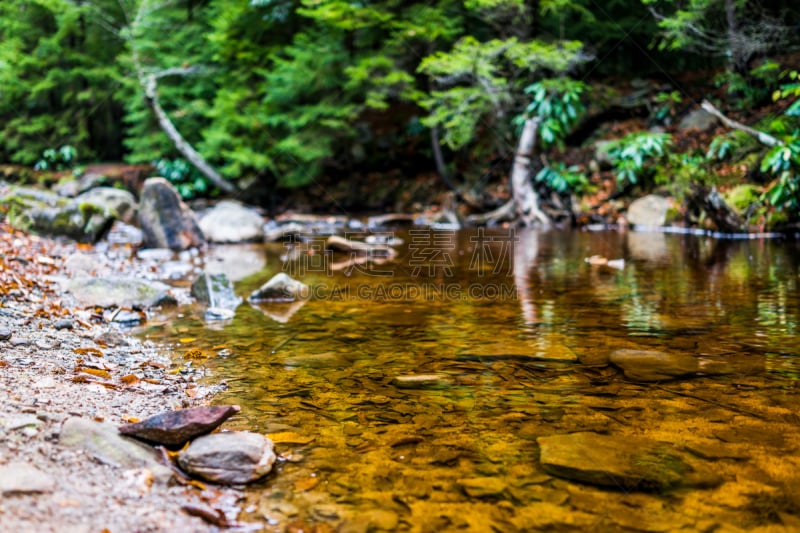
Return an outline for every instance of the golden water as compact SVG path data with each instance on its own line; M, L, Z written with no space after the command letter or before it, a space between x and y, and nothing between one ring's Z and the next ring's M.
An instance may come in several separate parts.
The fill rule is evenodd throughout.
M386 263L326 271L342 259L276 245L263 249L267 268L236 283L237 292L245 296L283 268L314 287L314 298L303 304L281 304L260 308L243 303L232 322L206 327L199 311L147 332L148 337L174 346L178 357L188 348L198 348L211 357L190 362L214 380L226 380L230 388L215 401L242 405L242 415L227 426L272 434L281 460L274 474L251 487L249 519L262 521L272 531L682 531L796 530L800 529L800 436L797 379L800 374L798 246L792 242L751 240L733 241L654 233L521 233L512 236L507 230L479 234L474 231L437 235L397 233L405 242L397 258ZM687 448L723 446L727 453L698 458L723 479L706 489L680 486L662 493L614 490L551 476L540 467L537 437L587 430L613 436L642 436ZM715 374L655 383L634 383L606 361L611 351L624 348L689 353ZM622 269L586 263L592 255L627 260ZM395 377L434 374L437 379L408 388ZM195 338L183 345L176 339Z

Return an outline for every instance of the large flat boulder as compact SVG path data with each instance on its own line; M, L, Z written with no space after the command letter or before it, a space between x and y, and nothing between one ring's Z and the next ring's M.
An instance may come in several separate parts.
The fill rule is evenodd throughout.
M64 282L63 287L66 291L70 292L80 305L86 307L122 307L145 308L157 305L175 303L175 299L170 293L170 287L164 283L134 278L120 278L110 277L106 278L84 277L78 277Z
M689 354L678 352L666 352L630 349L621 349L610 353L609 362L622 369L626 377L635 381L648 382L669 380L696 375L699 370L699 364L697 358Z

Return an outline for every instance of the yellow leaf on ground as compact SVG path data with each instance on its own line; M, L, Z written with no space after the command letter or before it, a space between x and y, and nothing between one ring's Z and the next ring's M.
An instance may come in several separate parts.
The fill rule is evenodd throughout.
M295 481L294 486L295 490L301 491L305 491L310 490L316 486L319 482L319 478L315 477L310 477L306 478L302 478Z

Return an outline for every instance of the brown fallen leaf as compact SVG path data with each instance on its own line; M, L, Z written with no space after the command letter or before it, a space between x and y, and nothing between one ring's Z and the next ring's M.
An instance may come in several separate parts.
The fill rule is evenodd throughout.
M137 375L133 374L128 374L121 377L120 380L124 385L133 385L138 384L141 380Z
M80 366L75 369L75 373L82 373L106 379L110 379L111 377L110 373L106 370L84 366Z
M84 347L82 348L74 348L73 352L79 355L94 355L99 357L103 357L104 353L100 350L96 348L92 347Z
M197 359L202 359L206 357L201 350L195 348L187 350L184 354L184 359L196 360Z

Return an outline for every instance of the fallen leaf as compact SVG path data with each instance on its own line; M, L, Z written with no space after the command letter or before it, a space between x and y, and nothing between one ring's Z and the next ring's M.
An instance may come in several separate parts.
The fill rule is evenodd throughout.
M194 342L197 339L193 337L185 337L179 339L179 342L183 344L186 344Z
M134 374L128 374L121 377L120 380L123 384L128 385L132 385L137 384L141 381L139 377Z
M76 348L72 351L79 355L94 355L99 357L103 357L104 353L100 350L96 348L90 347L85 347L83 348Z
M136 423L140 421L140 417L130 416L123 416L122 418L121 416L123 422L130 423Z
M108 371L100 369L83 366L75 369L76 372L88 374L106 379L110 379L112 377Z

